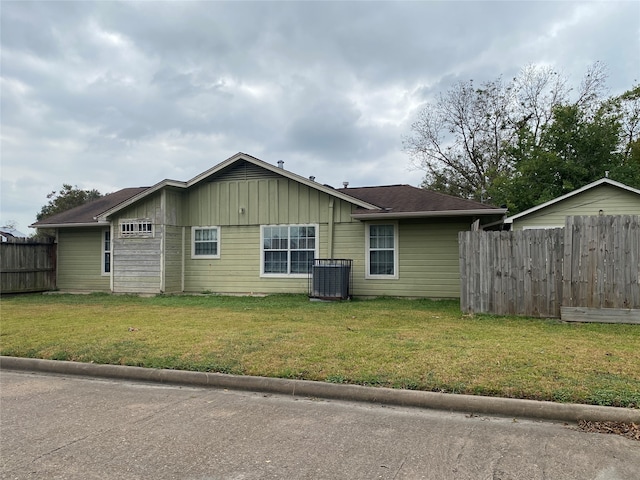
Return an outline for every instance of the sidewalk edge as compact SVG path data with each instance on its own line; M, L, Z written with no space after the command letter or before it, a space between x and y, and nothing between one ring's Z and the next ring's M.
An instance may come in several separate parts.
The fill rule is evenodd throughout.
M432 409L456 412L569 422L581 420L594 421L611 421L629 423L640 423L640 410L624 408L492 397L443 393L328 383L322 382L224 374L148 368L129 366L82 363L76 362L0 356L0 370L15 370L149 382L168 384L231 389L298 396Z

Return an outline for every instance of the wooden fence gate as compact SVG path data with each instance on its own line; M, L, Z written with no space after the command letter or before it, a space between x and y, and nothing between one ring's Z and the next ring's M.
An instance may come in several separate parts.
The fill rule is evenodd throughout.
M7 242L0 242L0 293L17 293L56 290L56 244L50 241L27 239L14 239Z
M461 299L461 309L468 312L547 317L561 317L566 320L587 321L593 320L600 321L640 323L640 215L625 215L621 216L568 216L564 228L527 230L508 232L493 232L487 231L459 232Z

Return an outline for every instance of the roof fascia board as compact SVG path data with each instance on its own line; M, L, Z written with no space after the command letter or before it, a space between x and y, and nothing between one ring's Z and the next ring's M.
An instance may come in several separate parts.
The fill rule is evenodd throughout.
M461 210L426 211L422 212L402 212L394 213L390 212L380 213L371 213L351 214L352 218L360 220L365 220L369 219L373 220L388 219L416 218L437 217L475 216L478 215L503 215L506 213L506 209L501 208L497 209L483 209Z
M263 161L246 154L238 153L214 167L186 182L188 188L234 163L239 160L244 160L257 166L288 178L312 188L361 207L371 210L373 209L378 210L379 206L371 204L346 194L339 192L332 188L325 186L294 173Z
M634 188L608 178L602 178L578 189L556 198L509 217L505 219L504 223L512 224L514 220L535 212L546 207L554 204L593 188L601 185L606 184L620 188L636 194L640 195L640 190Z
M34 225L36 224L29 225L30 228L41 229L59 228L78 227L102 227L110 225L111 222L101 221L99 222L93 222L89 223L85 222L81 223L52 224L48 224Z

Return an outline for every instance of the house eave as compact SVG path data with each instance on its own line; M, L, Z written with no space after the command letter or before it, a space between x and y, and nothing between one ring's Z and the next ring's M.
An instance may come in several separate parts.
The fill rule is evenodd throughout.
M74 223L52 224L35 224L29 225L30 228L43 229L60 228L83 227L102 227L110 225L110 223L105 221L98 221L94 222L84 222Z
M351 215L352 218L359 220L403 219L416 218L448 217L452 217L496 215L504 215L508 209L499 208L501 209L481 209L459 210L426 211L416 212L390 212L392 211L376 213L356 213Z

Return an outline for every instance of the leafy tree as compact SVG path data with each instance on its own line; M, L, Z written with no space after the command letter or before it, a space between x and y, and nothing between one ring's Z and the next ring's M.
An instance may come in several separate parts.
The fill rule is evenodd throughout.
M38 221L42 220L53 215L84 204L95 199L99 198L103 195L98 191L94 189L90 190L81 190L77 186L73 187L69 184L63 184L62 188L59 192L53 191L47 195L49 202L43 206L40 212L36 217Z
M423 187L468 198L496 203L507 198L508 180L517 175L517 153L528 155L535 151L539 162L544 133L551 122L559 119L561 112L556 112L556 107L563 105L574 105L581 113L598 111L606 77L605 66L596 62L585 74L573 104L567 103L571 92L566 78L549 68L526 66L512 82L505 83L501 78L475 87L472 81L458 83L432 103L427 104L411 127L412 133L403 139L403 147L418 167L426 171ZM546 143L553 143L547 134Z
M611 173L610 178L619 177L617 169L624 163L619 148L620 117L612 109L605 105L592 115L577 104L555 106L551 121L541 130L538 143L533 140L534 133L529 128L522 128L519 133L519 138L513 151L514 174L498 181L493 191L493 196L505 204L513 214L570 192L604 176L607 171Z
M620 132L619 147L621 155L619 164L612 167L612 174L620 181L636 188L640 188L640 84L636 86L611 101L611 108L615 110L619 116L621 125Z

